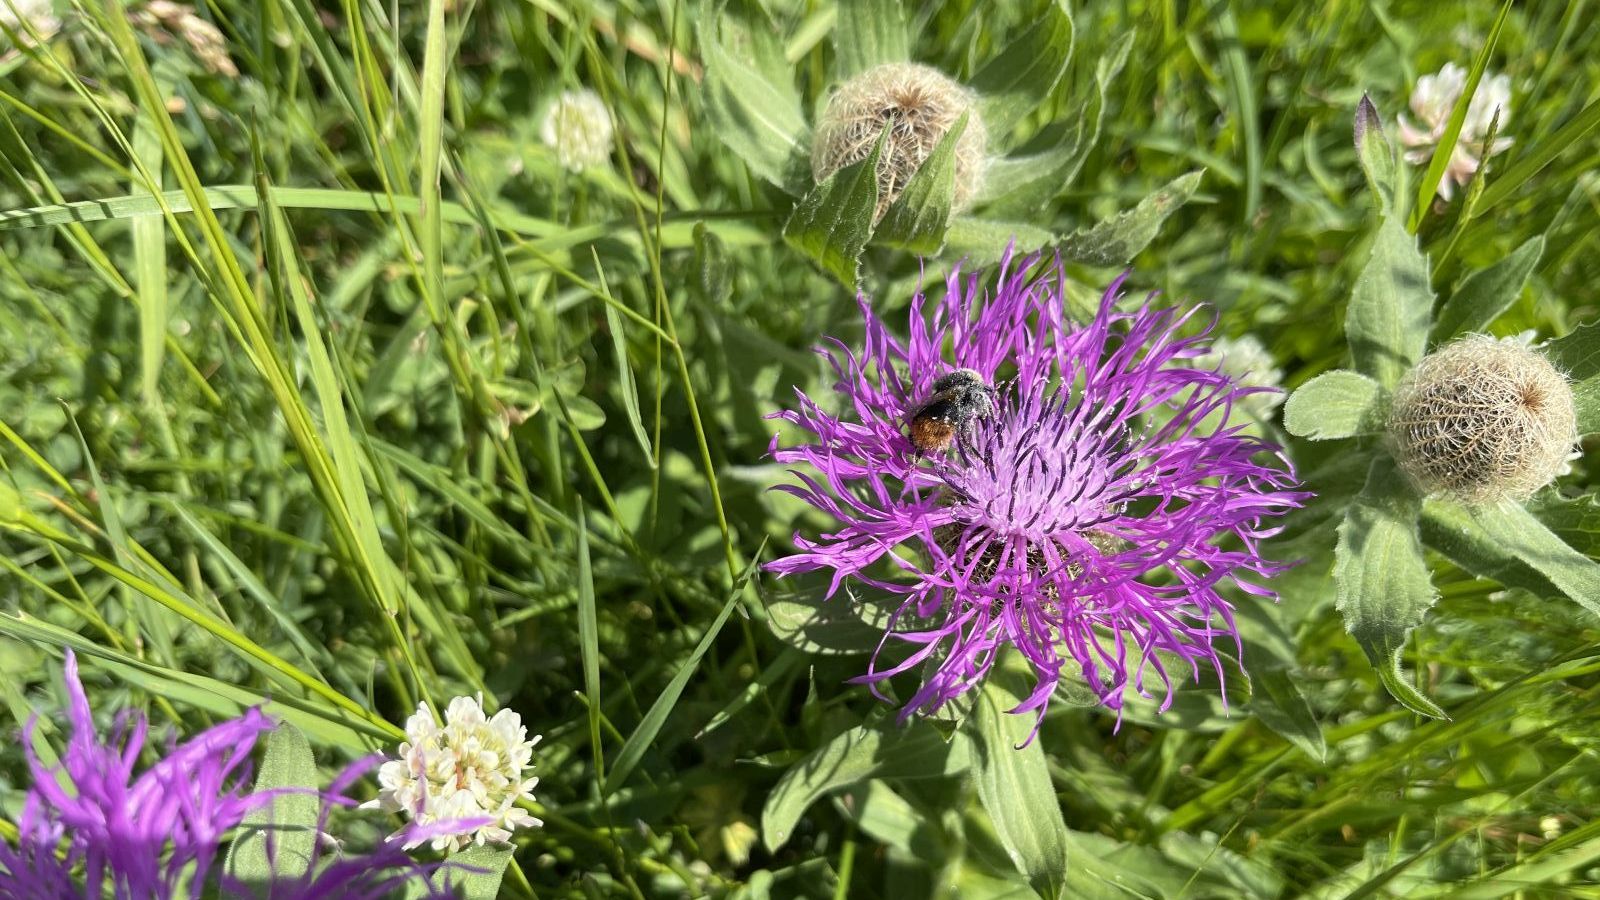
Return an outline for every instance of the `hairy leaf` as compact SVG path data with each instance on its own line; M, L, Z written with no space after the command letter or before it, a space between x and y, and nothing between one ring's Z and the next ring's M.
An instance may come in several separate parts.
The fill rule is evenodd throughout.
M1303 385L1290 396L1285 406L1284 427L1290 434L1314 440L1345 438L1382 430L1385 393L1372 379L1354 372L1339 370L1320 375Z

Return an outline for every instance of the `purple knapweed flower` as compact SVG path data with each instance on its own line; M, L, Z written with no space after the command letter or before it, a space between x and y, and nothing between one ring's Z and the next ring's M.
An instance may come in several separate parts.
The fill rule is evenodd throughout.
M1239 638L1219 586L1229 580L1251 595L1276 596L1249 576L1265 579L1287 568L1262 557L1259 542L1277 532L1271 521L1302 502L1291 466L1278 449L1227 420L1236 403L1267 388L1242 387L1220 371L1185 364L1206 353L1209 326L1188 337L1179 335L1194 314L1142 304L1133 312L1118 312L1120 277L1105 293L1092 322L1075 324L1064 316L1065 277L1059 263L1040 269L1038 255L1016 262L1008 253L991 295L974 275L950 274L943 299L931 304L920 291L912 300L909 341L894 337L863 296L864 348L858 353L836 339L821 349L836 371L843 414L797 391L797 408L773 415L815 435L814 443L770 448L775 459L815 471L793 470L800 484L780 487L840 521L840 528L813 540L796 534L797 552L767 565L779 575L831 569L830 598L847 578L899 597L888 631L860 680L872 686L921 664L929 672L900 713L930 712L979 685L1007 644L1023 653L1038 678L1033 692L1010 712L1043 714L1059 681L1076 670L1108 708L1119 709L1129 679L1142 694L1149 671L1163 681L1169 706L1174 674L1156 653L1176 655L1198 676L1202 661L1222 674L1214 641ZM987 413L961 424L948 451L921 453L907 436L907 422L928 402L936 381L962 368L995 387ZM882 665L879 658L890 638L911 645L909 657Z
M64 675L69 697L67 715L72 734L58 767L45 766L33 750L34 715L23 729L23 746L32 779L19 821L16 847L0 841L0 900L69 900L106 895L138 900L201 896L227 835L253 810L266 806L284 791L250 792L249 757L258 738L276 725L257 708L168 748L165 756L137 775L133 774L145 744L148 725L142 716L122 715L109 742L98 736L73 652L67 650ZM415 863L398 844L384 843L371 854L313 863L308 873L260 887L262 895L281 900L342 897L383 897L440 867ZM354 805L341 790L382 759L377 755L349 770L324 797L319 844L331 805ZM443 832L481 828L483 820L439 823L413 836L430 840Z

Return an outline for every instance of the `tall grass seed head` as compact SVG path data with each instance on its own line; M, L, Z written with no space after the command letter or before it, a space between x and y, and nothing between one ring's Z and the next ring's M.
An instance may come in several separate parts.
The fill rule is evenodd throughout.
M507 708L487 717L480 697L455 697L446 709L444 725L439 724L430 706L424 701L406 723L407 741L400 745L400 758L386 762L379 770L380 797L368 805L403 813L422 826L441 821L486 817L490 822L468 833L441 834L432 839L433 849L457 851L472 843L507 843L515 829L540 826L542 822L514 805L521 799L532 800L538 777L524 777L531 765L532 751L542 736L528 737L519 714ZM422 843L421 838L407 842L408 847Z
M602 165L609 159L614 133L610 112L597 93L587 89L562 92L551 104L541 126L541 140L553 150L560 165L572 172L580 172L589 167Z
M878 200L873 220L881 218L953 125L966 113L968 120L954 147L954 191L952 209L957 212L970 208L983 182L988 138L972 92L935 69L916 63L890 63L876 66L846 81L829 99L819 119L813 140L812 163L814 179L819 183L842 168L868 159L884 131L889 131L876 169Z
M1573 393L1566 378L1542 355L1515 339L1498 339L1483 335L1467 335L1427 355L1403 378L1394 395L1388 426L1398 464L1423 492L1444 494L1472 504L1525 499L1560 474L1577 440Z

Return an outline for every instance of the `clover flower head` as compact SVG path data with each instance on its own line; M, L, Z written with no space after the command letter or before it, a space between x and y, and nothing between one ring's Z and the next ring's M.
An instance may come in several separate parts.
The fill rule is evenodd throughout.
M610 113L598 94L588 88L560 93L551 104L541 126L541 140L554 151L560 165L572 172L580 172L589 167L604 164L609 157L614 133Z
M837 403L823 403L797 391L796 407L773 416L809 433L810 444L771 447L776 460L793 466L799 484L780 486L838 521L836 528L815 538L795 535L796 552L767 566L780 575L821 570L831 572L830 598L847 579L888 593L896 610L862 681L878 692L886 679L921 665L924 680L905 703L900 717L933 711L979 685L1007 647L1020 651L1037 677L1034 689L1012 712L1034 712L1041 721L1058 682L1080 676L1111 709L1120 709L1125 685L1148 695L1147 680L1160 680L1169 706L1174 680L1208 667L1222 673L1215 641L1237 641L1230 604L1219 591L1229 581L1250 595L1273 596L1261 582L1286 568L1263 557L1259 542L1277 532L1272 520L1303 502L1290 467L1276 448L1226 420L1233 406L1261 389L1241 386L1224 373L1193 365L1206 350L1205 331L1186 337L1194 313L1157 308L1148 300L1127 312L1118 309L1120 278L1106 291L1092 321L1073 324L1064 313L1065 276L1060 266L1006 256L992 293L973 275L951 272L941 300L913 297L908 338L894 336L866 298L859 299L866 335L859 351L833 339L823 351L837 375ZM905 435L906 422L926 403L936 379L965 367L995 386L993 411L966 424L947 451L920 453ZM910 652L886 662L883 651L892 641Z
M1469 503L1492 503L1507 499L1524 500L1566 470L1577 440L1574 394L1566 378L1522 337L1497 339L1486 335L1466 335L1424 357L1397 385L1389 417L1389 431L1400 467L1423 492L1444 494Z
M213 885L212 870L225 835L248 822L249 813L269 806L283 791L249 792L249 757L258 738L276 725L257 708L167 748L165 756L136 776L137 763L146 746L147 725L143 717L122 715L109 742L98 735L72 650L67 650L64 676L69 698L67 718L73 732L56 768L45 765L34 751L35 715L24 728L23 745L32 779L19 820L16 846L0 842L0 900L69 900L106 895L134 898L199 897ZM414 863L398 844L384 844L371 853L324 859L319 843L312 860L294 859L298 874L273 881L271 896L285 900L340 897L356 900L385 898L448 866ZM323 796L318 835L324 837L331 808L354 805L342 792L377 760L351 766ZM428 839L484 825L483 820L447 821L416 829L415 836ZM430 897L448 897L447 888L427 882ZM277 867L273 840L268 836L268 858ZM239 887L220 875L224 891Z
M1196 368L1217 368L1240 385L1266 389L1242 398L1241 405L1249 414L1262 421L1270 420L1277 409L1284 401L1282 386L1282 371L1268 351L1254 335L1247 334L1237 338L1219 337L1212 341L1210 349L1195 360Z
M970 208L983 180L987 136L973 93L932 67L911 63L886 63L847 80L829 99L820 117L813 140L812 169L818 184L841 168L868 159L885 131L884 147L876 168L878 195L874 221L882 217L951 128L965 114L968 121L955 143L953 210L959 212Z
M427 702L422 702L406 723L407 741L400 745L398 759L388 761L379 769L380 797L369 805L404 813L420 826L455 819L486 818L486 824L469 832L440 834L430 840L434 849L456 851L472 843L508 843L515 829L540 826L542 822L514 805L521 799L532 800L538 777L523 777L531 765L532 751L542 736L529 738L518 713L505 708L488 718L479 697L456 696L448 705L442 727ZM407 838L407 847L420 845L422 838Z
M30 27L40 40L46 40L59 30L61 22L55 13L53 0L0 0L0 24L15 33L18 41L24 44L31 43L34 39L29 33ZM4 40L3 34L0 34L0 41Z
M1465 89L1468 72L1458 65L1447 63L1436 75L1421 76L1411 94L1410 107L1417 121L1413 123L1404 113L1398 116L1399 130L1407 161L1416 164L1427 163L1446 131L1451 112ZM1485 74L1469 103L1461 131L1438 190L1439 196L1448 202L1457 187L1466 185L1481 166L1480 154L1491 123L1498 114L1497 132L1503 132L1510 117L1510 81L1509 76ZM1488 149L1488 156L1500 153L1512 146L1512 138L1497 136Z

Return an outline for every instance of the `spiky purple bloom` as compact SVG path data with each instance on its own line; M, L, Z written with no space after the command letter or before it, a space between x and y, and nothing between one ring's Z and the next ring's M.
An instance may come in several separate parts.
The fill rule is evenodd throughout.
M98 736L73 652L67 650L64 675L69 697L67 715L73 733L56 769L45 765L34 753L32 735L38 716L33 716L23 730L23 744L32 780L19 821L17 846L0 842L0 900L65 900L109 894L130 900L165 900L181 896L200 897L225 837L253 810L266 805L282 792L250 793L249 757L257 739L276 725L257 708L168 748L165 756L138 775L134 774L148 731L144 717L122 715L109 742ZM313 866L307 875L272 885L270 897L291 900L336 897L384 897L438 866L419 866L396 844L384 843L372 854ZM382 758L375 757L347 772L327 795L319 831L326 824L328 805L352 805L341 790ZM431 837L446 829L476 829L482 820L443 823L421 837Z
M1221 373L1185 364L1206 352L1209 325L1182 336L1195 312L1155 308L1148 299L1132 312L1117 311L1121 277L1105 292L1093 321L1077 325L1064 316L1065 277L1060 266L1005 257L992 295L974 274L950 273L943 299L930 303L921 291L912 299L909 341L894 337L864 296L865 344L859 353L834 338L820 351L834 366L842 415L798 391L797 408L774 415L816 436L813 443L770 449L775 459L814 471L793 470L800 484L780 487L840 521L839 529L813 540L796 534L796 553L768 565L779 574L831 570L830 598L848 578L899 597L889 628L860 681L873 685L922 664L929 672L900 713L930 712L979 685L1007 644L1023 653L1037 676L1035 689L1011 712L1043 714L1060 679L1078 672L1108 708L1119 709L1129 679L1142 694L1152 672L1167 690L1160 709L1171 703L1174 676L1156 652L1177 656L1197 677L1202 663L1222 673L1215 640L1238 640L1230 606L1217 589L1230 580L1251 595L1275 597L1261 582L1287 567L1264 559L1258 543L1277 532L1272 520L1301 503L1292 468L1279 449L1226 420L1239 399L1266 389L1241 387ZM997 389L995 414L974 420L946 453L920 454L906 435L907 424L940 377L960 367L974 370ZM911 645L906 659L879 664L889 638Z

